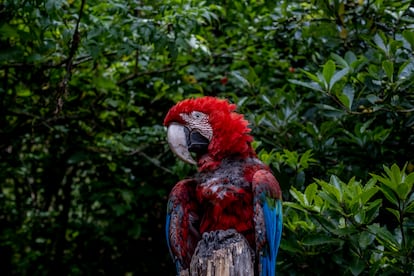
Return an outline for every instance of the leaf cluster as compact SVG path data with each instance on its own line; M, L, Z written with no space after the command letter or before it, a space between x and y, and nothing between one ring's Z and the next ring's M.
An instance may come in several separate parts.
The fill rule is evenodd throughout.
M384 166L385 173L378 175L374 174L365 184L353 178L346 183L342 181L336 176L332 176L329 182L318 180L308 185L303 193L292 187L290 191L295 200L291 202L285 202L287 216L286 231L289 238L282 246L287 252L294 253L297 261L296 270L305 273L310 273L316 269L318 265L313 262L313 258L308 258L309 254L332 254L330 266L335 267L348 275L378 275L398 273L408 276L413 270L413 253L414 247L413 226L412 222L414 214L414 172L407 175L405 171L405 167L401 169L392 164L391 168ZM388 215L389 221L384 221L383 217ZM284 264L290 263L283 260Z
M278 261L279 274L324 274L340 270L345 274L412 274L413 229L414 111L414 15L411 1L350 1L346 0L312 1L139 1L5 0L0 3L0 251L4 274L56 275L101 274L174 275L174 267L164 240L164 221L167 195L174 183L194 173L195 169L177 160L168 149L162 122L168 108L183 98L208 95L228 98L249 121L258 155L273 170L281 185L285 207L284 234Z

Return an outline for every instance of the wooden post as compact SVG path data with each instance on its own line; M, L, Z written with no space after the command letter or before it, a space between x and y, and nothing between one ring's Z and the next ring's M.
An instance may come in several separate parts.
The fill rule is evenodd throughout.
M249 276L254 275L254 254L247 241L241 234L232 229L225 231L221 230L204 233L202 239L198 244L192 259L190 267L190 271L182 272L180 276L190 275L193 276L240 276L244 275Z

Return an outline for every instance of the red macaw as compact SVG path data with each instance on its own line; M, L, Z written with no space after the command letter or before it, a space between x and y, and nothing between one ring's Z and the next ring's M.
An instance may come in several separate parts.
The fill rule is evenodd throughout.
M198 173L192 178L179 181L173 188L169 196L167 209L166 228L167 243L171 254L176 264L178 274L184 269L188 268L195 249L203 233L218 230L235 229L245 237L256 253L256 269L260 275L275 275L277 255L282 233L282 213L281 190L278 182L266 165L260 161L251 145L253 139L249 132L248 123L241 114L235 112L236 106L227 101L213 97L203 97L183 100L171 108L165 118L164 124L167 128L168 143L172 151L184 161L198 166Z

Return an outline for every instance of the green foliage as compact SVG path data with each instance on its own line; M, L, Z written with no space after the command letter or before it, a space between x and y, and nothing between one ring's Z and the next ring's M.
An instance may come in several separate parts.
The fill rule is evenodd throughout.
M348 183L343 182L336 176L332 176L329 182L317 180L309 185L302 193L293 187L290 191L295 201L291 202L285 202L287 220L285 226L287 236L294 235L281 245L283 249L293 254L298 261L294 266L292 270L307 273L311 273L318 270L320 263L309 257L310 252L321 254L333 254L330 258L333 262L330 266L338 268L346 274L359 275L379 275L399 273L405 275L409 275L413 272L414 245L413 224L414 214L412 207L414 200L414 173L406 174L405 169L401 170L394 164L389 168L384 165L385 176L373 175L365 184L352 178ZM395 218L390 218L384 210L392 214ZM282 264L292 266L290 262L283 261Z
M102 1L4 0L0 5L0 253L4 274L56 275L101 274L174 275L174 268L164 241L164 221L167 195L174 183L196 170L176 159L169 151L162 122L169 107L182 98L203 95L225 97L238 105L238 109L250 121L258 156L273 169L282 187L285 207L284 231L278 266L279 274L294 275L310 274L319 275L340 271L344 274L412 274L413 253L414 90L414 15L411 1L351 1L341 0L319 1L124 1L114 0Z

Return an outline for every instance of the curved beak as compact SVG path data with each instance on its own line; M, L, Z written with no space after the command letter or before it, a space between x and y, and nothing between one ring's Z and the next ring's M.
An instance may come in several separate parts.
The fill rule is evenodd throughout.
M172 124L168 126L167 135L167 140L171 150L181 159L186 162L190 164L196 165L197 163L193 158L190 153L188 147L187 139L188 133L188 129L180 124L172 123Z

